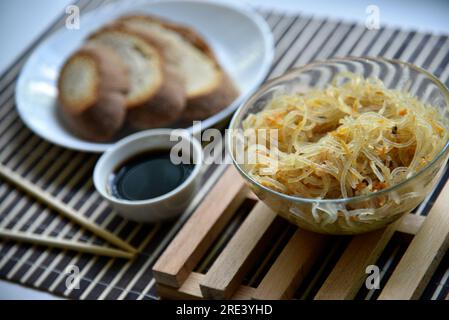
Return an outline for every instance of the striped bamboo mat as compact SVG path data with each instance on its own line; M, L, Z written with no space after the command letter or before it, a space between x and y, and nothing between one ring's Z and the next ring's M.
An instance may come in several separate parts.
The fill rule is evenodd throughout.
M220 176L225 166L210 167L203 187L188 210L175 222L163 224L143 225L123 220L113 212L94 190L91 175L96 156L66 150L48 143L30 132L19 119L15 110L14 87L19 72L27 57L36 44L63 25L66 17L62 14L54 23L0 78L0 161L26 178L73 207L80 213L118 235L140 249L142 253L133 261L120 260L9 242L0 242L0 278L1 278L74 299L157 299L151 269L154 262L197 205ZM430 71L449 86L449 38L444 35L435 35L389 28L371 31L360 25L299 15L290 16L272 12L261 11L274 33L276 52L270 77L278 76L290 68L302 65L313 60L321 60L336 56L381 56L409 61ZM35 201L6 183L0 180L0 227L101 244L100 240ZM428 299L448 299L449 285L449 257L447 253L422 297ZM389 270L400 257L403 245L398 242L377 262L383 268L383 279L387 279ZM79 267L81 280L79 289L71 289L66 286L67 275L66 268L72 265ZM82 13L100 7L111 0L81 0L77 2ZM426 215L439 188L417 209L417 213ZM360 292L358 298L376 298L372 293ZM449 176L446 172L443 181Z

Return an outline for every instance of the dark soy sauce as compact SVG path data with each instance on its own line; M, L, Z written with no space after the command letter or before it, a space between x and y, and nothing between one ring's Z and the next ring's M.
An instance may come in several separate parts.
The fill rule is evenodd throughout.
M190 164L173 164L170 158L170 149L163 149L161 150L153 150L135 155L122 163L111 175L109 180L110 184L110 191L113 196L120 199L137 201L151 199L165 194L173 190L184 182L189 176L193 170L194 166L193 162Z

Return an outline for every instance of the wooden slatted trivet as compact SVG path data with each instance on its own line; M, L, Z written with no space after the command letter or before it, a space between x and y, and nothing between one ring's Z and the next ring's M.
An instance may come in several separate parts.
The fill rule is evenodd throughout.
M410 242L407 249L380 293L379 299L414 299L419 297L448 246L449 234L449 183L445 186L427 217L409 214L387 228L370 233L349 237L334 237L317 234L296 228L268 262L263 258L271 252L270 247L274 245L280 229L293 228L279 217L253 195L235 169L230 167L174 239L155 265L153 269L160 297L175 299L179 298L190 299L286 299L293 298L297 290L307 278L313 277L314 270L318 270L316 264L323 255L327 255L328 244L338 238L346 238L347 244L327 275L320 283L311 298L318 299L353 299L365 282L367 266L375 263L395 234L402 235L403 241ZM223 243L217 240L224 233L244 202L253 204L242 222L238 224L234 233ZM257 269L261 278L257 285L244 283L249 273ZM196 270L205 258L214 260L208 263L210 267L202 271ZM257 268L259 264L265 264L264 268ZM222 247L217 254L217 247Z

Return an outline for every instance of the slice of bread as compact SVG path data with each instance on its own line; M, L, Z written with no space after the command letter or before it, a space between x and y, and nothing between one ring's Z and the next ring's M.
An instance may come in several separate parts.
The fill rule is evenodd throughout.
M144 129L169 125L178 119L181 115L185 107L185 95L182 79L178 79L167 67L166 60L164 56L150 40L150 36L144 37L142 35L127 28L116 25L105 27L89 37L88 43L96 43L110 47L118 54L127 65L130 72L130 90L128 94L126 103L128 111L127 117L130 125L137 129Z
M82 138L95 141L109 141L119 131L125 121L126 113L126 97L129 85L128 70L120 57L108 47L90 44L84 46L70 57L64 64L58 80L58 87L60 106L60 115L69 128Z
M164 44L165 50L170 58L170 61L174 61L176 72L185 80L185 88L187 95L187 106L182 117L184 121L202 120L216 113L226 107L237 97L238 93L231 80L219 64L212 51L204 40L194 31L189 28L168 22L151 16L135 15L123 17L117 21L118 24L123 25L130 29L151 34L153 38Z

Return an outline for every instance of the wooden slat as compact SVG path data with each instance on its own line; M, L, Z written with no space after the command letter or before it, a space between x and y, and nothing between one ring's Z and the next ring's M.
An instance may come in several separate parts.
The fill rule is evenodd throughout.
M432 208L419 231L414 238L381 293L378 299L418 299L422 293L448 247L449 241L449 183L446 184Z
M225 225L226 225L246 196L246 192L244 182L234 167L229 167L224 174L192 216L170 244L166 250L153 267L153 273L157 282L166 285L179 288L202 257L209 246L216 238Z
M202 280L203 275L198 273L192 272L184 282L181 288L175 288L168 286L160 284L157 285L157 291L159 295L163 298L170 299L202 299L201 292L199 288L199 282L201 278Z
M252 210L244 221L241 226L218 257L209 270L200 285L203 296L207 298L218 299L225 299L230 298L238 287L243 277L257 257L258 252L262 250L272 231L271 226L275 224L276 214L260 201Z
M259 200L257 196L250 190L249 189L247 196L249 199L257 201Z
M161 297L171 299L202 299L203 297L200 288L200 282L204 279L205 275L200 273L192 272L179 289L174 288L169 286L161 285L157 285L157 290ZM253 294L255 289L250 287L241 285L237 289L231 299L236 300L246 300L250 299Z
M259 285L254 294L253 299L290 299L319 256L322 254L327 238L326 236L298 229L289 241L264 278Z
M406 214L400 221L397 227L396 231L399 232L411 235L413 235L417 234L421 227L425 219L425 216L418 215L414 214Z
M356 236L351 240L348 246L318 292L315 297L316 300L345 300L354 298L361 286L366 276L366 267L371 264L375 263L383 250L393 235L399 222L396 222L389 226L389 227L372 232Z

